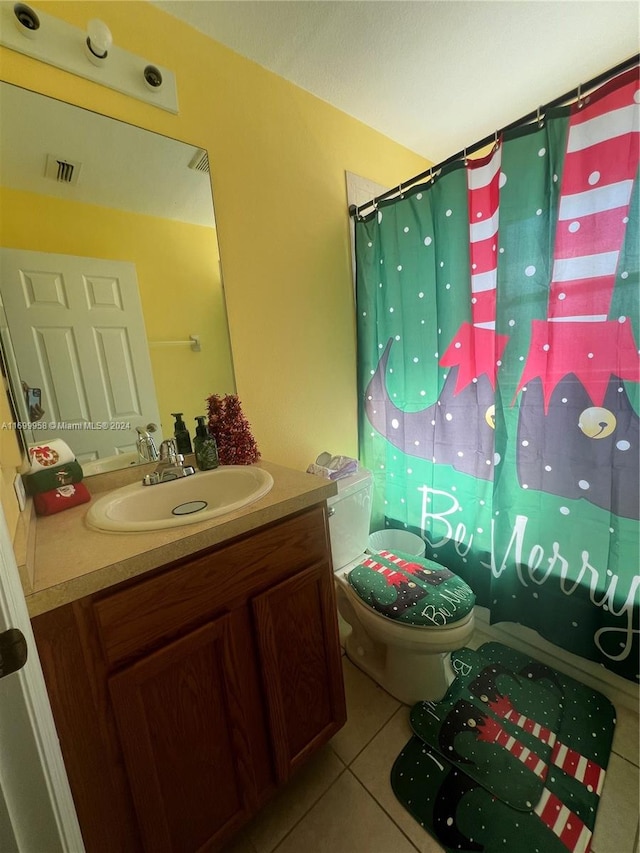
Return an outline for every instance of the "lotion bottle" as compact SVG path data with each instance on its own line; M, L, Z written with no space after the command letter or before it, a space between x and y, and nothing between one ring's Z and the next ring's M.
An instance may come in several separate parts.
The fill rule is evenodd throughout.
M197 421L196 434L194 440L194 449L197 465L200 470L209 470L217 468L219 464L217 445L214 437L210 434L206 425L204 416L199 416L194 419Z
M192 453L192 448L190 436L187 428L182 418L182 413L172 413L172 415L176 420L174 426L174 434L178 453L184 456L188 454Z

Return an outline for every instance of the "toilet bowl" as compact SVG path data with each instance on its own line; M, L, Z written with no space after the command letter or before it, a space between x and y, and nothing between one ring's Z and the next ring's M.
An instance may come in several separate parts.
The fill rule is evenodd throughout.
M473 634L474 626L473 608L461 618L442 626L414 625L400 622L377 612L355 592L348 579L349 573L365 560L371 513L372 477L369 471L361 470L355 474L338 481L338 495L328 500L331 544L338 610L351 629L345 640L345 650L348 658L398 700L409 705L422 700L436 701L442 698L455 676L450 663L450 652L464 646Z

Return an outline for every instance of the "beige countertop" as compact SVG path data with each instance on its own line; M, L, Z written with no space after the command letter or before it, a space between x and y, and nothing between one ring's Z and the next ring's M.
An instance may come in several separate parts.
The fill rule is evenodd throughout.
M192 554L324 501L338 492L335 482L261 460L258 465L270 472L275 482L270 492L255 503L210 521L170 529L136 533L108 533L91 529L86 522L88 503L51 516L34 518L32 524L35 528L35 546L26 549L29 564L20 568L29 613L32 617ZM84 481L94 495L123 484L111 474L89 478ZM141 477L140 469L127 471L125 483Z

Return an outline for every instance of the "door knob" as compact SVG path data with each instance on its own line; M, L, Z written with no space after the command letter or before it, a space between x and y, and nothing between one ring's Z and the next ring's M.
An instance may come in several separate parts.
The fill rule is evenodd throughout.
M25 637L19 629L12 628L0 633L0 679L22 668L26 662L27 658L27 645Z

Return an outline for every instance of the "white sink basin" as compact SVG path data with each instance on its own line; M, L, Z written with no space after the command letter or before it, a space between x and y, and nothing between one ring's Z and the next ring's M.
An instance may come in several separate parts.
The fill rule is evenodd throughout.
M233 511L256 501L269 492L273 485L273 477L262 468L251 466L222 466L217 469L150 486L135 483L110 492L91 504L86 520L90 526L102 530L116 532L136 532L175 527L202 522Z

